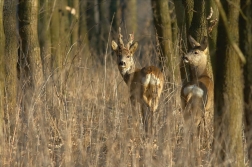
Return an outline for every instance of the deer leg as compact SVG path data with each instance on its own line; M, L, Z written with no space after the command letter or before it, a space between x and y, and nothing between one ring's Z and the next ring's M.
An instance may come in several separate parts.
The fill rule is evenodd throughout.
M132 113L131 128L133 128L133 133L134 131L137 135L139 132L139 116L138 112L139 112L137 101L133 96L131 98L130 96L131 103ZM134 134L133 135L134 137Z
M145 104L142 104L141 111L142 115L141 113L142 118L142 122L144 131L145 131L144 136L145 138L148 131L148 117L147 108Z

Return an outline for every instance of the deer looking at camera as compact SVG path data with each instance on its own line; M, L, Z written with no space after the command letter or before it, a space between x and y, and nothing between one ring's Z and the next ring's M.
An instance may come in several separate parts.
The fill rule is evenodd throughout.
M134 38L133 34L129 34L129 41L125 46L122 39L121 29L119 27L119 33L118 44L113 39L112 44L112 48L115 52L117 56L117 63L119 71L123 78L129 89L130 94L130 98L132 106L135 107L137 102L141 104L141 108L143 124L146 132L151 133L152 125L152 120L153 114L157 109L161 93L163 88L164 78L162 72L157 67L153 66L148 66L141 69L136 68L134 60L133 55L137 48L138 44L137 42L133 42ZM147 111L143 109L147 107ZM137 112L136 110L132 112ZM135 115L137 113L132 113Z
M208 50L208 46L207 37L204 37L200 44L193 38L189 35L189 41L192 48L187 54L182 57L183 61L189 65L191 69L192 81L188 82L183 86L181 91L182 101L182 105L184 109L184 118L187 129L191 125L187 124L189 123L194 126L198 130L197 134L199 135L199 128L205 128L206 133L204 136L210 140L211 140L212 131L213 111L213 95L214 83L212 77L209 73L207 69L207 65L208 59L207 60Z

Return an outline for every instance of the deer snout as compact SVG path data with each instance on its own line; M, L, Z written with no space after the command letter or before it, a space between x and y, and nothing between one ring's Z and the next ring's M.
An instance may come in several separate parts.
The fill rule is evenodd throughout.
M125 66L127 64L123 61L120 61L118 65L121 66Z
M189 63L189 59L184 55L183 55L182 59L185 63Z

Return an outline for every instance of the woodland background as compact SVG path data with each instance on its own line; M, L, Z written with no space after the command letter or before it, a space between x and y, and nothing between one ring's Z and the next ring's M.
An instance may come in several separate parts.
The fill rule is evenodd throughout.
M198 153L187 151L198 146L192 144L184 145L189 137L183 135L183 120L180 102L180 90L183 83L190 79L190 73L181 61L182 55L186 53L189 48L187 40L188 35L192 35L199 42L203 36L208 36L210 49L208 68L212 72L215 84L214 124L214 142L210 150L199 150L203 156L199 163L203 166L252 166L252 19L252 0L116 0L0 0L0 149L0 166L194 166ZM143 141L130 125L131 113L127 88L118 71L110 46L111 40L116 39L119 25L126 39L133 31L139 44L135 57L137 66L155 65L160 67L165 75L165 84L155 124L156 134L150 141ZM211 20L218 20L210 33ZM211 6L213 10L212 18L208 21L207 17L211 12Z

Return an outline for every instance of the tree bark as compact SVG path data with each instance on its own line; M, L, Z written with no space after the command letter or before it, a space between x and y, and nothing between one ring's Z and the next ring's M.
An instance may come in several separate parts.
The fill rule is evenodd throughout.
M135 0L123 0L121 1L122 9L122 17L127 30L126 33L129 34L133 32L136 33L137 29L137 13L136 15L137 7L137 1Z
M178 44L179 48L180 48L178 52L179 52L179 57L177 58L181 59L181 58L186 51L187 50L186 45L187 39L186 32L186 28L187 26L185 20L186 22L185 8L183 4L183 0L175 0L173 1L174 3L176 15L176 19L178 28L178 38L177 36ZM185 80L186 82L189 80L187 74L189 70L187 66L185 66L184 62L180 60L179 59L180 65L179 63L180 69L180 73L182 81L181 80L182 84Z
M7 135L11 137L12 136L14 132L16 116L17 106L17 62L18 54L17 35L17 31L16 26L17 28L16 17L16 7L17 3L16 0L5 0L4 3L3 18L3 22L5 38L5 45L4 62L8 62L9 63L5 63L5 92L4 94L6 98L6 106L8 103L8 107L5 108L5 119L9 123L10 127L6 126L8 127Z
M102 0L98 0L99 17L99 55L101 55L101 60L103 56L104 55L106 50L106 46L108 38L110 24L108 20L109 16L108 4L106 3Z
M80 16L79 23L79 33L78 31L79 37L79 43L80 55L85 56L81 58L84 59L88 58L89 55L90 57L89 45L88 36L87 19L86 11L87 9L87 4L86 0L78 0L80 1L79 4L80 4L79 7ZM84 62L86 61L82 60L84 64Z
M121 8L119 7L120 3L120 1L116 0L112 0L110 1L109 10L110 11L109 16L110 20L109 21L111 22L114 15L114 19L112 25L112 31L117 32L118 30L119 24L120 26L121 14Z
M3 143L4 141L3 134L4 122L4 106L5 100L4 100L5 82L5 72L4 51L5 41L4 28L2 22L3 24L3 9L4 1L0 1L0 37L0 96L1 94L0 99L0 142ZM3 152L4 154L3 146L2 144L0 147L0 160L2 160Z
M20 0L18 13L19 15L19 33L21 38L22 44L22 49L21 53L25 60L26 60L24 68L30 69L26 72L28 73L28 78L31 77L31 84L34 89L38 91L42 83L43 79L42 63L40 54L40 50L38 38L37 28L38 28L37 24L38 12L38 0L25 0L27 1Z
M184 5L186 18L185 17L186 22L186 26L187 34L189 34L189 33L188 31L191 26L192 18L193 18L194 6L194 0L182 0Z
M217 39L217 32L218 22L213 29L208 36L209 36L208 40L209 44L209 50L210 58L212 66L213 73L215 76L216 70L215 68L217 55L216 56ZM206 1L207 11L207 16L210 14L210 10L211 6L213 10L213 14L211 18L212 19L209 20L207 25L210 26L210 20L214 20L215 19L219 20L219 11L217 6L214 0L208 0L210 1Z
M164 0L158 1L153 0L152 3L153 15L154 19L154 23L157 33L161 49L160 58L160 62L167 66L169 72L172 72L168 75L170 76L175 75L173 76L180 76L180 73L179 68L177 68L178 61L176 56L174 56L173 44L172 33L171 20L169 10L169 6L168 1ZM180 79L177 77L178 78L174 78L174 82L180 82Z
M98 0L94 0L90 1L91 0L87 1L87 6L86 15L88 32L88 36L90 48L91 53L97 53L97 52L99 49L97 44L98 42L98 37L97 39L98 33L98 24L97 26L98 21L96 16L97 12L97 7L96 5Z
M163 68L163 71L167 72L168 80L169 83L175 83L169 85L169 89L174 93L174 98L169 101L170 106L177 108L180 104L180 92L178 87L181 83L180 70L179 65L179 61L180 57L179 56L175 54L175 50L172 48L177 47L174 43L172 25L172 21L170 15L170 8L169 3L167 0L163 0L155 1L157 0L152 0L151 3L152 7L154 24L155 28L155 32L157 33L157 43L158 47L157 49L159 54L160 64L161 68ZM168 126L166 123L159 133L160 137L158 140L158 144L159 142L160 144L164 142L164 137L162 137L166 132L168 130ZM165 147L159 150L161 155L159 157L165 156L163 151L167 148ZM165 160L161 163L167 163Z
M227 38L227 33L230 33L232 42L239 43L239 27L238 22L239 16L240 0L233 0L232 3L229 3L225 0L221 1L227 15L228 30L224 25L223 15L218 30L217 55L221 55L218 60L218 64L217 69L218 73L216 73L215 93L216 101L216 114L220 116L218 120L221 124L216 125L215 131L215 135L216 140L215 145L215 153L218 158L217 163L221 163L226 165L237 166L245 166L244 161L243 147L242 134L242 125L244 105L243 88L243 84L242 69L241 60L235 51L230 42ZM219 0L215 1L219 3ZM228 161L231 159L233 161ZM229 164L225 163L229 162Z
M40 10L38 26L38 33L40 48L40 54L42 59L43 71L44 79L46 84L45 87L47 103L49 106L50 109L53 106L50 104L52 101L52 86L51 79L52 69L51 62L52 64L51 44L50 25L51 14L50 5L50 1L48 0L40 0Z
M252 8L252 4L251 0L241 0L241 10L243 11L244 15L240 15L239 29L240 39L240 47L244 54L246 58L247 63L244 66L244 78L245 84L243 92L244 92L245 113L245 131L247 142L249 165L250 166L252 166L252 114L252 11L251 13Z

